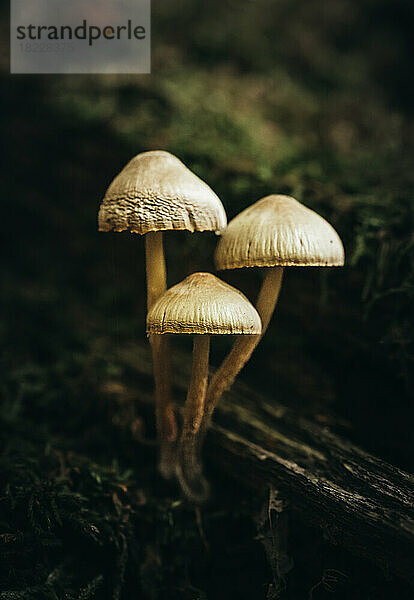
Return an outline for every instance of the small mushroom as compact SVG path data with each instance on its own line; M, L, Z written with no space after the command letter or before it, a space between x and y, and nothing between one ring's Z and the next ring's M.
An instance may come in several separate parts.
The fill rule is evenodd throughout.
M194 273L162 295L149 312L147 318L147 331L148 335L161 334L194 334L192 372L183 415L183 426L178 446L177 469L177 476L186 496L193 502L202 502L208 495L208 485L202 474L197 445L197 435L203 420L208 376L210 335L223 335L258 336L261 332L260 318L255 308L242 293L209 273Z
M207 391L205 419L203 429L207 428L215 407L223 392L229 389L238 374L250 357L267 328L277 302L282 282L283 268L287 266L342 266L344 262L344 248L336 231L325 219L293 198L285 195L269 195L249 207L234 218L223 233L216 250L215 257L216 266L220 270L247 267L267 267L263 284L259 294L256 306L262 321L262 335L254 338L241 338L236 341L231 351L213 377Z
M151 151L139 154L132 159L111 183L101 204L98 217L99 231L127 231L145 236L146 271L147 279L147 304L149 310L166 288L166 270L163 245L163 230L213 231L218 232L225 228L227 221L225 211L220 200L210 187L185 166L178 158L165 151ZM171 394L168 340L150 336L150 341L152 350L155 387L157 429L160 441L160 471L167 478L174 474L174 450L177 431L173 400Z

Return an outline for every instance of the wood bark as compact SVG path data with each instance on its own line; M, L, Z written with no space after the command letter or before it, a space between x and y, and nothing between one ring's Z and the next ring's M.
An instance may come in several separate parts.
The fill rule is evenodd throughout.
M326 539L333 544L343 546L355 554L367 558L384 569L414 583L414 476L368 453L356 445L332 432L329 428L302 417L300 413L278 402L276 397L266 397L242 383L237 383L223 397L217 408L209 434L206 449L210 459L221 469L225 469L230 477L241 479L249 486L260 488L273 486L285 495L293 512L297 512L308 523L321 527ZM151 365L148 353L142 347L136 347L132 356L130 350L122 351L122 360L140 373L135 373L143 387L137 398L140 407L147 411L150 394L144 391L151 385ZM191 357L176 355L175 380L176 392L184 399L187 386L186 365L191 365Z

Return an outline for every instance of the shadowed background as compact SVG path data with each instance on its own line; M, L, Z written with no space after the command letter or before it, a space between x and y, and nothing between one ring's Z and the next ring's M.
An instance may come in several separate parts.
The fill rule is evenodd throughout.
M279 305L266 335L241 377L383 458L408 470L412 467L413 281L414 172L412 167L414 91L411 71L413 8L409 1L371 0L256 0L196 2L153 1L151 76L9 76L4 58L1 88L3 144L2 173L2 388L1 529L4 555L0 568L0 598L130 598L133 590L144 598L264 598L273 575L255 535L255 499L227 482L210 466L217 497L205 514L209 551L204 548L193 512L182 504L176 490L165 487L155 474L155 448L137 443L141 436L153 433L134 411L134 376L116 356L119 349L145 339L144 240L134 234L97 234L97 206L111 180L132 156L147 149L166 149L178 156L217 192L230 218L264 195L277 192L290 194L328 219L342 236L347 254L344 269L287 268ZM300 547L283 598L307 597L333 556L316 533L294 525L292 535ZM165 235L169 286L195 270L213 270L214 235L169 232ZM337 556L348 579L337 587L337 598L388 597L398 583L374 583L378 574L361 573L351 557ZM220 274L254 301L263 275L258 268ZM212 363L217 366L229 348L229 340L213 340ZM8 15L3 13L2 38L7 40ZM324 598L324 587L319 585L312 597ZM188 341L173 340L176 347L188 348Z

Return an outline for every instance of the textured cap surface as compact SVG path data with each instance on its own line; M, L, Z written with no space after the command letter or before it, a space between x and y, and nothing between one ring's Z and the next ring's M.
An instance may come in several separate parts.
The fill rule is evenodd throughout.
M260 200L242 212L231 221L221 237L216 250L215 261L218 269L228 269L244 267L265 266L342 266L344 262L344 251L342 243L334 228L322 217L293 198L285 195L270 195Z
M185 166L178 158L165 151L152 151L139 154L131 160L111 183L102 202L98 217L99 231L127 231L144 234L150 231L165 230L214 231L218 232L225 228L227 222L226 213L220 200L210 187Z
M178 284L169 289L158 300L148 313L147 320L147 334L261 334L261 323L260 318L255 308L241 292L209 273L194 273Z

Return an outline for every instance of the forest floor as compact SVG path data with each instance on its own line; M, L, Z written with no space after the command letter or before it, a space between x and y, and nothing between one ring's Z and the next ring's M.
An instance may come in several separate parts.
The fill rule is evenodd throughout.
M291 522L290 543L294 564L283 591L272 588L273 574L258 536L258 518L267 500L230 481L213 465L208 465L214 498L200 513L184 503L177 489L161 481L156 472L156 447L141 440L154 437L153 424L144 422L133 403L139 391L135 377L114 351L145 339L145 288L142 238L125 234L97 234L96 216L99 203L111 179L135 153L161 147L174 153L215 189L231 217L267 193L289 193L330 220L343 238L347 257L345 269L290 269L286 275L277 316L243 376L246 381L276 395L299 411L401 468L412 469L412 415L414 263L414 197L412 91L403 78L409 36L400 35L397 44L387 2L377 2L378 27L373 27L371 3L334 1L324 8L323 20L318 19L317 2L279 2L272 16L258 11L257 3L244 1L236 12L231 1L214 3L214 12L189 1L182 2L179 15L168 1L154 11L152 76L1 77L1 125L8 138L2 168L4 264L2 268L0 506L0 600L168 599L275 598L410 598L404 584L324 542L322 534L303 523ZM173 233L166 238L170 285L196 270L213 270L214 235ZM259 270L221 274L254 300L262 276ZM228 342L216 341L211 360L217 365L228 349ZM400 66L398 73L391 66L394 51ZM396 8L404 21L405 2Z

